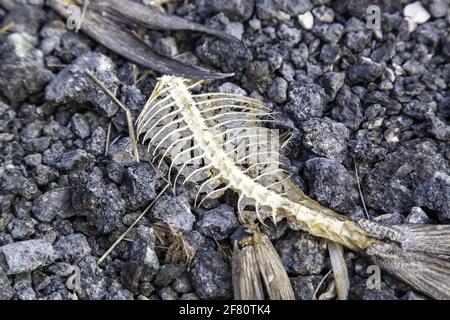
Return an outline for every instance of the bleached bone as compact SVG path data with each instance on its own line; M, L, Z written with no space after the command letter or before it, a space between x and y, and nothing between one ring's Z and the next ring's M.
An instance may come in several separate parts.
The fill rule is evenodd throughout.
M246 111L238 107L255 107L268 111L261 102L252 98L223 93L211 93L192 95L185 79L163 75L156 87L157 91L146 105L137 123L139 133L146 133L144 138L154 149L157 139L153 134L146 132L147 127L143 125L158 107L167 108L163 111L172 110L166 105L174 102L173 109L180 110L180 118L170 123L161 120L162 129L156 135L166 134L155 148L154 156L165 140L175 134L185 133L187 137L192 135L195 143L201 152L200 160L206 165L196 169L185 179L185 183L196 174L204 171L207 175L196 196L196 203L201 192L207 185L216 188L222 183L239 194L238 207L239 216L245 220L243 209L252 202L255 206L254 218L258 218L262 223L266 210L272 214L275 221L284 218L288 220L291 228L305 231L314 236L324 238L365 255L374 260L377 264L418 290L432 297L440 299L450 299L450 226L445 225L393 226L385 226L363 219L354 220L336 213L308 197L289 179L280 179L277 172L273 173L275 182L267 186L249 172L245 172L245 166L242 162L250 156L235 160L223 148L217 137L245 127L252 128L265 122L277 122L271 119L242 119L224 120L216 117L217 124L209 124L202 111L225 104L235 104L240 113ZM279 152L265 151L266 147L262 141L253 154L259 157L265 154L271 154L279 156ZM226 113L230 108L214 109L220 114ZM273 186L282 187L283 191L273 190ZM211 102L214 98L220 100Z

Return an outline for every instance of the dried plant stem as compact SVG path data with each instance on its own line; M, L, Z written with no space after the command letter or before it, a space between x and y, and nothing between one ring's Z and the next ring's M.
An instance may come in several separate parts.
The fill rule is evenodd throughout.
M139 156L139 152L138 152L136 136L135 134L133 122L130 110L122 104L112 92L97 78L95 76L90 70L86 69L85 71L90 78L111 98L116 105L117 105L125 112L126 116L129 134L130 138L132 140L133 146L133 150L135 159L138 163L140 161Z
M105 156L107 156L109 151L109 145L110 141L111 133L112 122L110 121L108 125L107 135L105 149Z
M361 187L359 175L357 163L355 158L353 158L354 162L354 166L355 174L357 182L358 189L360 197L367 219L371 220L370 219L370 217L368 211L366 207L365 201L363 196Z
M336 243L327 240L327 245L330 257L333 272L334 276L334 281L336 286L336 290L339 300L347 300L350 288L350 282L348 274L347 266L343 254L343 250L342 246Z
M165 191L169 188L170 184L166 184L162 190L161 190L157 196L147 207L141 214L125 232L116 240L113 244L102 256L98 261L99 266L115 248L126 236L147 213L153 206L158 199L163 195Z
M325 280L329 277L333 270L331 270L333 269L329 270L325 276L321 279L316 288L313 294L312 300L317 300L317 294Z
M86 15L87 9L89 5L89 0L84 0L83 5L83 7L81 17L79 22L76 27L75 32L77 32L78 33L81 28L81 27Z

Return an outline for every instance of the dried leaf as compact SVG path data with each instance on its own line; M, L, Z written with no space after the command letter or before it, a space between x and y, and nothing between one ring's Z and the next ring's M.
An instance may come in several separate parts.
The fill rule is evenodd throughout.
M266 235L255 230L252 235L239 242L245 246L240 249L235 243L232 262L232 270L234 294L234 298L240 300L260 300L267 298L274 300L294 300L295 296L288 276L280 259L276 251L271 242Z
M131 23L121 17L105 17L100 13L89 9L85 14L84 18L80 27L82 31L101 44L120 55L133 62L164 74L169 74L181 76L192 79L220 79L234 75L233 74L216 72L196 66L190 65L168 57L159 54L155 52L140 39L136 36L123 24ZM49 5L58 13L67 18L69 14L67 10L68 7L64 1L60 0L52 0Z

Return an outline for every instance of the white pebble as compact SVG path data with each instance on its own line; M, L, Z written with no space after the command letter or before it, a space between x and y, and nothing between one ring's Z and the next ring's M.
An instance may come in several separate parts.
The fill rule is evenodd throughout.
M417 27L419 25L424 23L429 20L431 16L430 15L427 10L423 7L420 1L416 1L416 2L409 4L404 7L403 14L408 23L409 30L410 32L414 31Z
M298 15L298 21L301 26L305 29L308 30L312 29L312 28L314 24L314 18L311 12L309 11L302 14Z

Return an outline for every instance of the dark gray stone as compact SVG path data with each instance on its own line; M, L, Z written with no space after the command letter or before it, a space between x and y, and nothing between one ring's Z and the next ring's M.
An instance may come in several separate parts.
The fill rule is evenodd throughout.
M276 33L279 39L287 42L290 46L294 47L296 45L301 41L302 37L302 35L299 29L297 28L290 27L289 25L282 23L278 28Z
M167 264L163 266L162 266L156 276L154 280L154 285L158 287L165 287L172 283L175 280L181 276L186 270L186 266L183 265Z
M427 300L427 298L417 293L412 291L408 291L401 299L402 300Z
M381 65L373 62L366 61L359 64L354 65L348 70L347 75L352 84L368 84L374 81L381 76L383 71Z
M72 205L77 212L81 215L86 215L90 224L94 226L102 233L106 234L117 228L121 225L121 218L125 212L125 201L123 200L119 191L115 184L106 184L99 169L94 168L93 172L89 174L85 172L79 172L77 176L73 177L74 187L72 194Z
M449 125L438 117L434 115L430 116L431 123L431 127L428 131L437 139L447 142L447 143L450 142L450 125Z
M296 68L303 68L306 64L307 60L309 56L308 48L305 43L300 43L298 47L293 49L292 50L290 54L290 59Z
M184 295L183 293L179 299L180 300L199 300L199 297L194 293L185 293Z
M242 81L244 87L250 91L256 90L260 92L260 93L264 93L269 85L271 80L270 77L269 65L267 61L256 61L251 63L250 64L244 74Z
M71 234L67 236L60 237L54 245L54 247L58 255L63 261L71 263L76 263L80 261L85 257L91 254L91 249L87 241L86 237L82 234Z
M305 163L304 174L309 187L309 194L321 203L340 213L347 214L354 212L358 208L359 200L359 195L357 188L355 176L353 172L348 172L344 166L333 160L322 158L314 158L309 160Z
M7 275L20 274L18 273L30 272L34 270L51 264L56 259L56 254L52 245L44 240L27 240L25 241L17 242L5 245L0 248L0 264Z
M173 289L177 292L177 293L182 294L188 293L193 291L192 285L190 280L188 276L185 274L183 274L175 279L172 284Z
M12 195L21 195L27 199L31 199L38 191L37 186L35 182L28 178L23 176L23 171L14 166L13 167L9 167L4 170L0 171L0 188L4 193L8 193Z
M109 117L114 116L119 109L102 90L85 72L86 69L90 70L113 93L117 90L119 81L116 75L116 67L111 59L99 53L87 53L74 61L73 63L62 70L46 88L45 92L45 96L48 101L60 104L74 102L82 104L89 102L98 110L103 114Z
M64 153L65 149L62 143L58 141L51 145L49 149L45 150L43 153L42 160L43 164L45 164L51 166L56 166L57 164L61 159Z
M334 23L330 24L320 24L316 26L314 26L312 31L316 34L324 41L334 43L338 43L341 38L344 32L344 28L341 24L337 23Z
M72 118L71 121L71 125L74 132L82 139L87 138L90 134L90 129L89 124L83 114L76 113Z
M234 94L238 95L247 96L247 92L243 89L237 85L231 82L226 82L219 86L218 91L218 92L225 93Z
M0 101L0 132L4 132L7 131L8 126L16 116L16 112L8 105Z
M155 251L155 240L154 236L153 229L143 226L139 226L136 230L135 236L130 249L130 260L136 262L139 269L137 271L142 273L137 277L143 276L148 279L151 279L158 272L160 265L158 258Z
M122 138L114 144L109 148L108 155L109 159L118 164L124 166L129 166L137 162L136 161L133 156L133 144L130 138Z
M34 234L35 232L34 225L31 219L19 219L15 218L7 225L7 229L13 238L16 239L21 240L26 238Z
M53 53L62 63L69 64L73 62L73 60L86 54L90 53L91 49L92 42L84 33L80 32L64 32L59 38L59 40L56 44ZM63 29L67 30L66 25Z
M319 274L325 266L325 250L319 246L319 241L304 233L296 232L290 232L286 238L275 243L275 247L286 270L290 274L307 276Z
M62 156L57 166L61 171L68 172L74 170L87 170L91 166L95 159L94 156L82 149L76 149L76 150L65 152Z
M432 222L431 220L423 210L419 207L413 207L411 210L410 214L405 218L405 223L412 224L429 224Z
M162 301L163 300L178 300L178 295L174 290L173 288L169 287L165 287L161 289L160 289L158 293Z
M248 65L252 59L252 55L248 48L241 43L234 41L230 41L226 42L222 40L206 38L196 47L196 54L199 58L220 68L225 72L242 72Z
M15 293L8 278L3 272L0 267L0 301L7 300L9 300L13 298Z
M28 166L33 168L41 164L42 162L42 156L39 152L38 154L33 154L27 155L24 159L25 164Z
M22 130L21 129L20 135L23 140L27 140L40 137L44 126L44 122L39 120L35 120L26 124Z
M192 246L196 251L201 250L206 250L204 249L212 250L215 248L215 244L213 240L208 238L206 238L200 234L197 230L194 230L187 234L185 239L191 247Z
M77 295L79 299L88 300L99 300L104 299L107 293L108 284L108 280L105 276L103 272L99 267L97 263L98 259L91 256L86 256L78 265L81 272L80 275L80 285L76 286L74 291Z
M275 225L272 220L266 220L265 225L266 223L266 226L262 225L260 227L261 232L266 234L271 241L277 240L283 236L285 234L289 227L287 221L285 220L280 221ZM235 232L239 232L239 230Z
M315 17L321 22L328 23L332 23L334 19L335 15L335 14L332 8L330 8L324 5L320 5L322 6L314 7L312 11L312 12Z
M287 99L287 91L288 85L287 81L280 77L276 77L272 82L269 87L267 93L269 98L273 101L277 103L282 103L286 101Z
M347 154L347 141L349 137L348 129L342 124L325 117L326 118L313 118L302 123L300 128L303 130L304 134L302 142L304 146L316 154L322 156L341 162L344 160Z
M354 130L359 128L360 124L363 122L363 118L360 100L358 96L351 92L349 87L345 86L339 93L336 98L336 105L333 106L331 113L333 119L346 125L350 129Z
M195 220L195 218L190 209L190 206L186 198L182 196L161 196L155 204L150 213L153 219L164 221L170 225L172 229L183 232L187 232L191 231Z
M331 101L335 99L336 96L339 91L344 85L345 77L345 73L341 72L326 72L320 80L320 84L324 89L325 93L329 96Z
M36 300L37 296L35 290L31 287L21 287L17 289L16 290L16 298L19 300L26 300L30 301L32 300Z
M404 106L402 110L405 114L410 116L419 120L425 120L429 118L434 114L437 108L436 102L426 103L415 99L410 102L404 105Z
M320 55L320 59L323 63L327 65L336 64L339 60L341 57L341 50L339 45L334 43L326 43L322 48Z
M56 169L48 166L42 165L38 165L33 171L33 175L36 182L39 186L45 186L52 182L55 182L60 176L59 171Z
M365 283L361 283L359 284L355 284L351 286L350 291L350 297L354 299L361 300L399 300L395 294L394 290L390 289L383 282L380 290L373 289L369 289Z
M119 284L117 284L112 288L110 288L107 294L104 299L107 300L117 301L121 301L134 300L134 298L133 294L129 291L125 289L121 288Z
M372 33L367 30L355 30L346 33L344 40L345 45L353 51L353 52L358 53L362 51L367 47L368 47L372 38Z
M297 300L312 300L315 290L321 279L321 277L317 276L299 276L294 278L290 278L290 280L295 296Z
M417 205L432 211L436 213L438 218L442 223L446 223L450 222L450 176L442 172L436 175L431 179L426 181L417 187L414 193L414 200Z
M106 135L107 135L106 130L102 127L97 127L92 133L86 145L86 150L90 153L91 153L97 157L102 155L105 153L106 143L107 138Z
M440 18L445 17L448 12L449 6L449 2L446 0L432 0L430 5L429 6L431 15L435 18Z
M292 115L295 121L299 124L303 121L307 120L313 117L321 117L323 112L324 100L325 91L319 86L311 83L296 82L291 87L288 92L288 102L285 106L285 110Z
M256 0L256 11L259 19L264 20L268 20L273 19L277 17L280 10L293 17L306 12L310 10L313 6L310 0Z
M198 0L197 3L197 10L203 15L208 15L215 14L223 12L231 19L244 20L248 20L252 16L254 8L254 0L232 0L228 1L216 0Z
M373 130L362 129L362 130L357 131L352 140L350 140L348 144L351 152L356 158L366 162L375 162L380 160L384 158L387 152L387 151L381 144L383 137L381 133L377 131Z
M374 218L373 221L383 225L395 225L402 224L404 220L404 216L398 213L388 213L386 214L382 214Z
M196 224L196 229L202 233L205 236L213 238L216 240L222 240L226 238L233 232L238 228L239 224L235 214L233 208L225 204L224 204L216 208L205 212L200 220Z
M154 44L154 47L157 52L163 55L170 57L176 56L178 53L178 49L176 41L173 37L164 37L156 40Z
M45 67L43 57L42 51L34 48L36 39L23 32L16 32L8 35L6 40L0 46L0 59L2 63L0 66L0 92L13 103L20 103L30 96L38 93L42 91L47 83L53 78L53 74Z
M121 184L123 177L123 175L125 168L116 162L108 161L105 170L104 169L105 174L109 179L117 184Z
M158 178L148 164L140 163L126 169L124 173L124 183L121 188L121 192L129 210L136 210L150 203L156 196L155 187L158 182Z
M228 264L218 252L210 250L202 250L197 252L192 262L192 266L189 272L190 278L196 293L201 299L230 299L232 294L231 289L231 271Z
M76 215L71 205L71 192L72 192L70 188L58 188L50 190L36 199L33 203L32 211L34 215L39 221L46 222L50 222L57 217L63 218L67 218Z
M449 169L446 161L438 152L435 143L430 140L412 140L398 149L397 151L387 154L385 159L377 163L374 168L362 177L361 185L366 203L371 208L385 212L396 212L401 213L408 212L414 205L414 191L422 184L430 180L439 172L448 172Z

